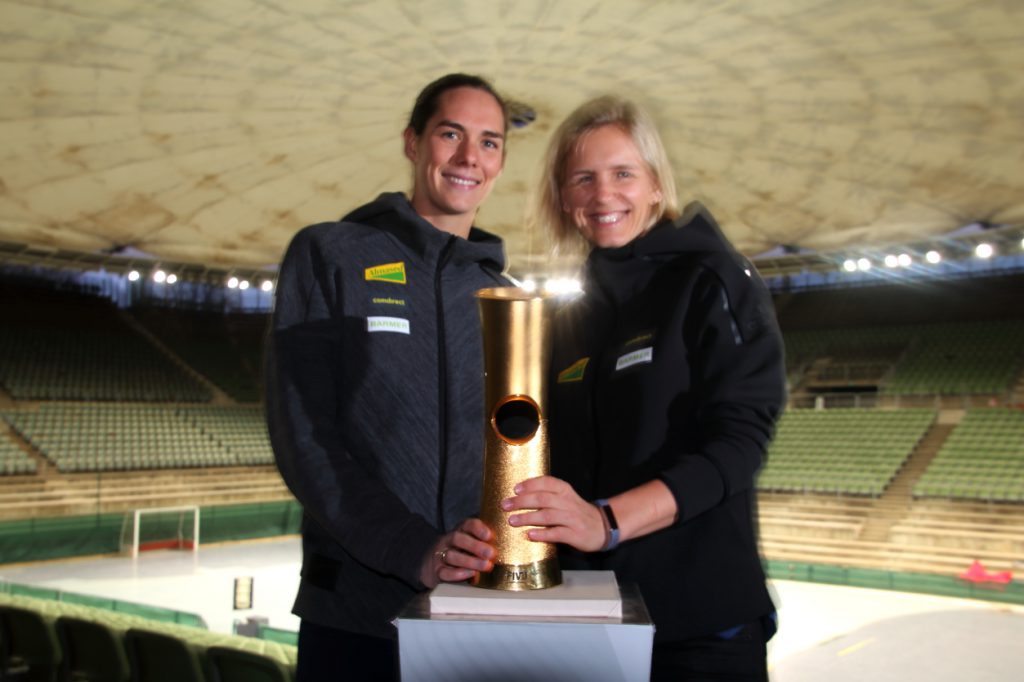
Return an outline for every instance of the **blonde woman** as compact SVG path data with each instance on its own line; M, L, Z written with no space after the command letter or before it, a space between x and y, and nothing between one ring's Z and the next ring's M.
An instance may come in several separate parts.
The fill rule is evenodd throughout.
M584 295L564 312L556 323L550 415L553 476L526 480L504 504L506 511L533 510L510 516L510 524L541 526L527 531L532 540L564 543L564 568L615 570L620 583L637 583L656 626L652 680L766 680L766 641L774 631L774 608L765 584L756 538L755 478L784 402L783 350L769 294L751 265L732 248L708 214L696 204L680 214L671 168L656 129L641 107L616 97L604 97L583 104L561 125L550 143L537 215L561 247L586 250Z

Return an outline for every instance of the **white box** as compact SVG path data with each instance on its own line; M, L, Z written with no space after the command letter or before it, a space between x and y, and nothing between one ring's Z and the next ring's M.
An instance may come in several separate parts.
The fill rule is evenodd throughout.
M429 594L420 595L404 609L397 619L402 682L512 682L517 680L555 682L641 682L649 679L654 628L636 586L619 586L621 615L617 617L546 615L497 615L432 613ZM574 577L575 572L565 570L566 584L606 584L609 575ZM524 599L545 602L538 595L549 590L516 593L515 603ZM544 611L543 607L535 605L527 608L534 613ZM548 600L548 606L564 604L562 599ZM448 587L441 590L443 604L449 593ZM495 601L484 595L482 602Z

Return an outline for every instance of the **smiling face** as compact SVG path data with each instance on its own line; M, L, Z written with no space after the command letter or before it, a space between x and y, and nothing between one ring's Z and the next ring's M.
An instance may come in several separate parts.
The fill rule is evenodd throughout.
M481 89L470 87L458 87L439 95L437 108L419 136L410 128L405 131L405 154L414 164L414 184L411 202L414 209L437 228L464 237L468 235L477 210L489 194L503 167L505 122L502 108L492 95Z
M583 237L594 247L604 248L624 246L645 232L656 220L655 207L661 199L661 193L653 174L628 133L617 125L608 124L591 130L580 137L573 152L566 159L560 193L563 210L568 213Z

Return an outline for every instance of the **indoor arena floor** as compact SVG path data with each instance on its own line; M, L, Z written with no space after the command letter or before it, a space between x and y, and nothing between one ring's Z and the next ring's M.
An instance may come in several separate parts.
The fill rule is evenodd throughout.
M916 594L775 580L771 585L779 608L780 630L768 646L772 682L918 681L986 682L1024 680L1024 609L995 603ZM213 631L231 632L233 623L254 616L266 617L272 627L295 630L299 621L289 611L297 583L300 548L297 537L263 541L202 547L199 552L177 551L146 552L137 559L107 557L0 566L0 579L170 608L200 614ZM233 611L234 579L253 577L253 609Z

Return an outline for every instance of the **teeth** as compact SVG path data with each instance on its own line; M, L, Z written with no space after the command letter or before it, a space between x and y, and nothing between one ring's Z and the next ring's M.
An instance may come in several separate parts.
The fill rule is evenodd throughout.
M620 217L621 213L614 213L610 214L606 214L602 215L596 217L596 222L604 224L609 224L617 221Z
M469 180L453 176L447 176L449 180L455 184L466 186L473 186L479 183L475 182L477 181Z

